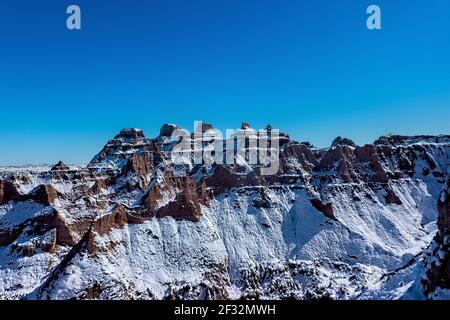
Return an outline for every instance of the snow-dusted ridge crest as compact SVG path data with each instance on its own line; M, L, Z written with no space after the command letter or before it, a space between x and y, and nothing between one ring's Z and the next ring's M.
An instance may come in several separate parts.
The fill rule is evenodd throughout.
M202 165L174 164L170 154L176 143L170 138L177 125L163 125L158 137L149 140L140 129L123 129L86 166L66 166L62 161L53 166L0 167L0 299L209 299L432 299L449 297L450 271L448 259L450 231L449 196L450 136L385 136L368 145L358 146L351 140L339 137L326 149L316 148L306 142L295 142L286 133L279 136L279 169L276 175L261 176L260 166L249 164L248 159L241 157L231 165L217 164ZM206 138L202 143L206 147L211 142Z

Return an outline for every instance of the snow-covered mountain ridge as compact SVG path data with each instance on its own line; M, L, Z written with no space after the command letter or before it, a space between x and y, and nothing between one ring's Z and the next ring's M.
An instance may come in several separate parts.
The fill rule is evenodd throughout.
M385 136L366 146L356 146L351 140L338 137L329 149L318 149L309 144L292 141L286 133L279 136L280 169L276 175L261 176L259 166L247 164L247 159L240 159L231 165L182 165L173 163L170 153L175 143L169 138L177 126L164 125L158 138L148 140L139 129L124 129L100 151L86 167L68 167L60 162L52 168L0 169L0 297L8 299L234 299L321 299L419 299L448 297L450 274L448 257L450 224L449 199L450 136Z

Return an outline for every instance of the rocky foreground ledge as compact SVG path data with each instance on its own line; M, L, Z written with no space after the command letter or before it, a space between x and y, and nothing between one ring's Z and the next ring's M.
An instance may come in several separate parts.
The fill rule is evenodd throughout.
M70 167L61 162L46 170L0 170L0 298L53 299L255 299L274 298L317 299L322 298L345 299L418 299L446 297L450 284L449 250L450 228L449 194L450 136L385 136L368 145L358 146L349 139L337 137L329 148L319 149L306 142L295 142L286 134L279 134L280 165L277 175L260 175L260 165L250 165L247 159L237 159L233 165L222 164L198 165L173 163L170 154L176 143L171 138L176 125L163 125L157 138L148 139L140 129L125 129L106 144L86 167ZM253 130L245 122L241 130Z

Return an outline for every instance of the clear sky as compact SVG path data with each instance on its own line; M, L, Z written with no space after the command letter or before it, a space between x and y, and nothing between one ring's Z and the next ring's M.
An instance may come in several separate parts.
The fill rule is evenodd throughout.
M141 127L149 137L156 136L162 123L175 123L192 130L194 120L208 121L220 129L240 127L241 121L247 121L255 128L263 128L268 122L299 140L308 140L319 146L328 146L336 135L352 138L359 144L369 143L382 134L450 134L450 0L295 0L291 1L275 0L70 0L1 0L0 8L0 165L35 163L54 163L60 159L68 163L87 163L122 127ZM382 31L369 31L366 27L366 7L376 3L382 8ZM82 12L82 31L69 31L66 27L66 7L71 4L80 5Z

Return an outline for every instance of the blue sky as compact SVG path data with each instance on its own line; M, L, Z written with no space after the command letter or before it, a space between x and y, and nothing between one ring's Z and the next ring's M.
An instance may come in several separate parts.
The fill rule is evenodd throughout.
M105 1L95 0L49 1L2 0L0 6L0 165L35 163L53 163L61 159L68 163L87 163L120 128L139 127L150 137L156 136L162 123L175 123L192 130L194 120L210 121L219 129L238 128L243 120L258 129L269 123L299 140L308 140L319 146L328 146L336 135L350 137L360 144L369 143L382 134L449 134L450 102L450 2L442 0L397 0L393 1L335 0L276 1L262 0L163 0L158 1L124 0ZM65 26L66 7L77 3L82 9L82 31L68 31ZM366 27L366 7L376 3L382 8L382 31L369 31Z

